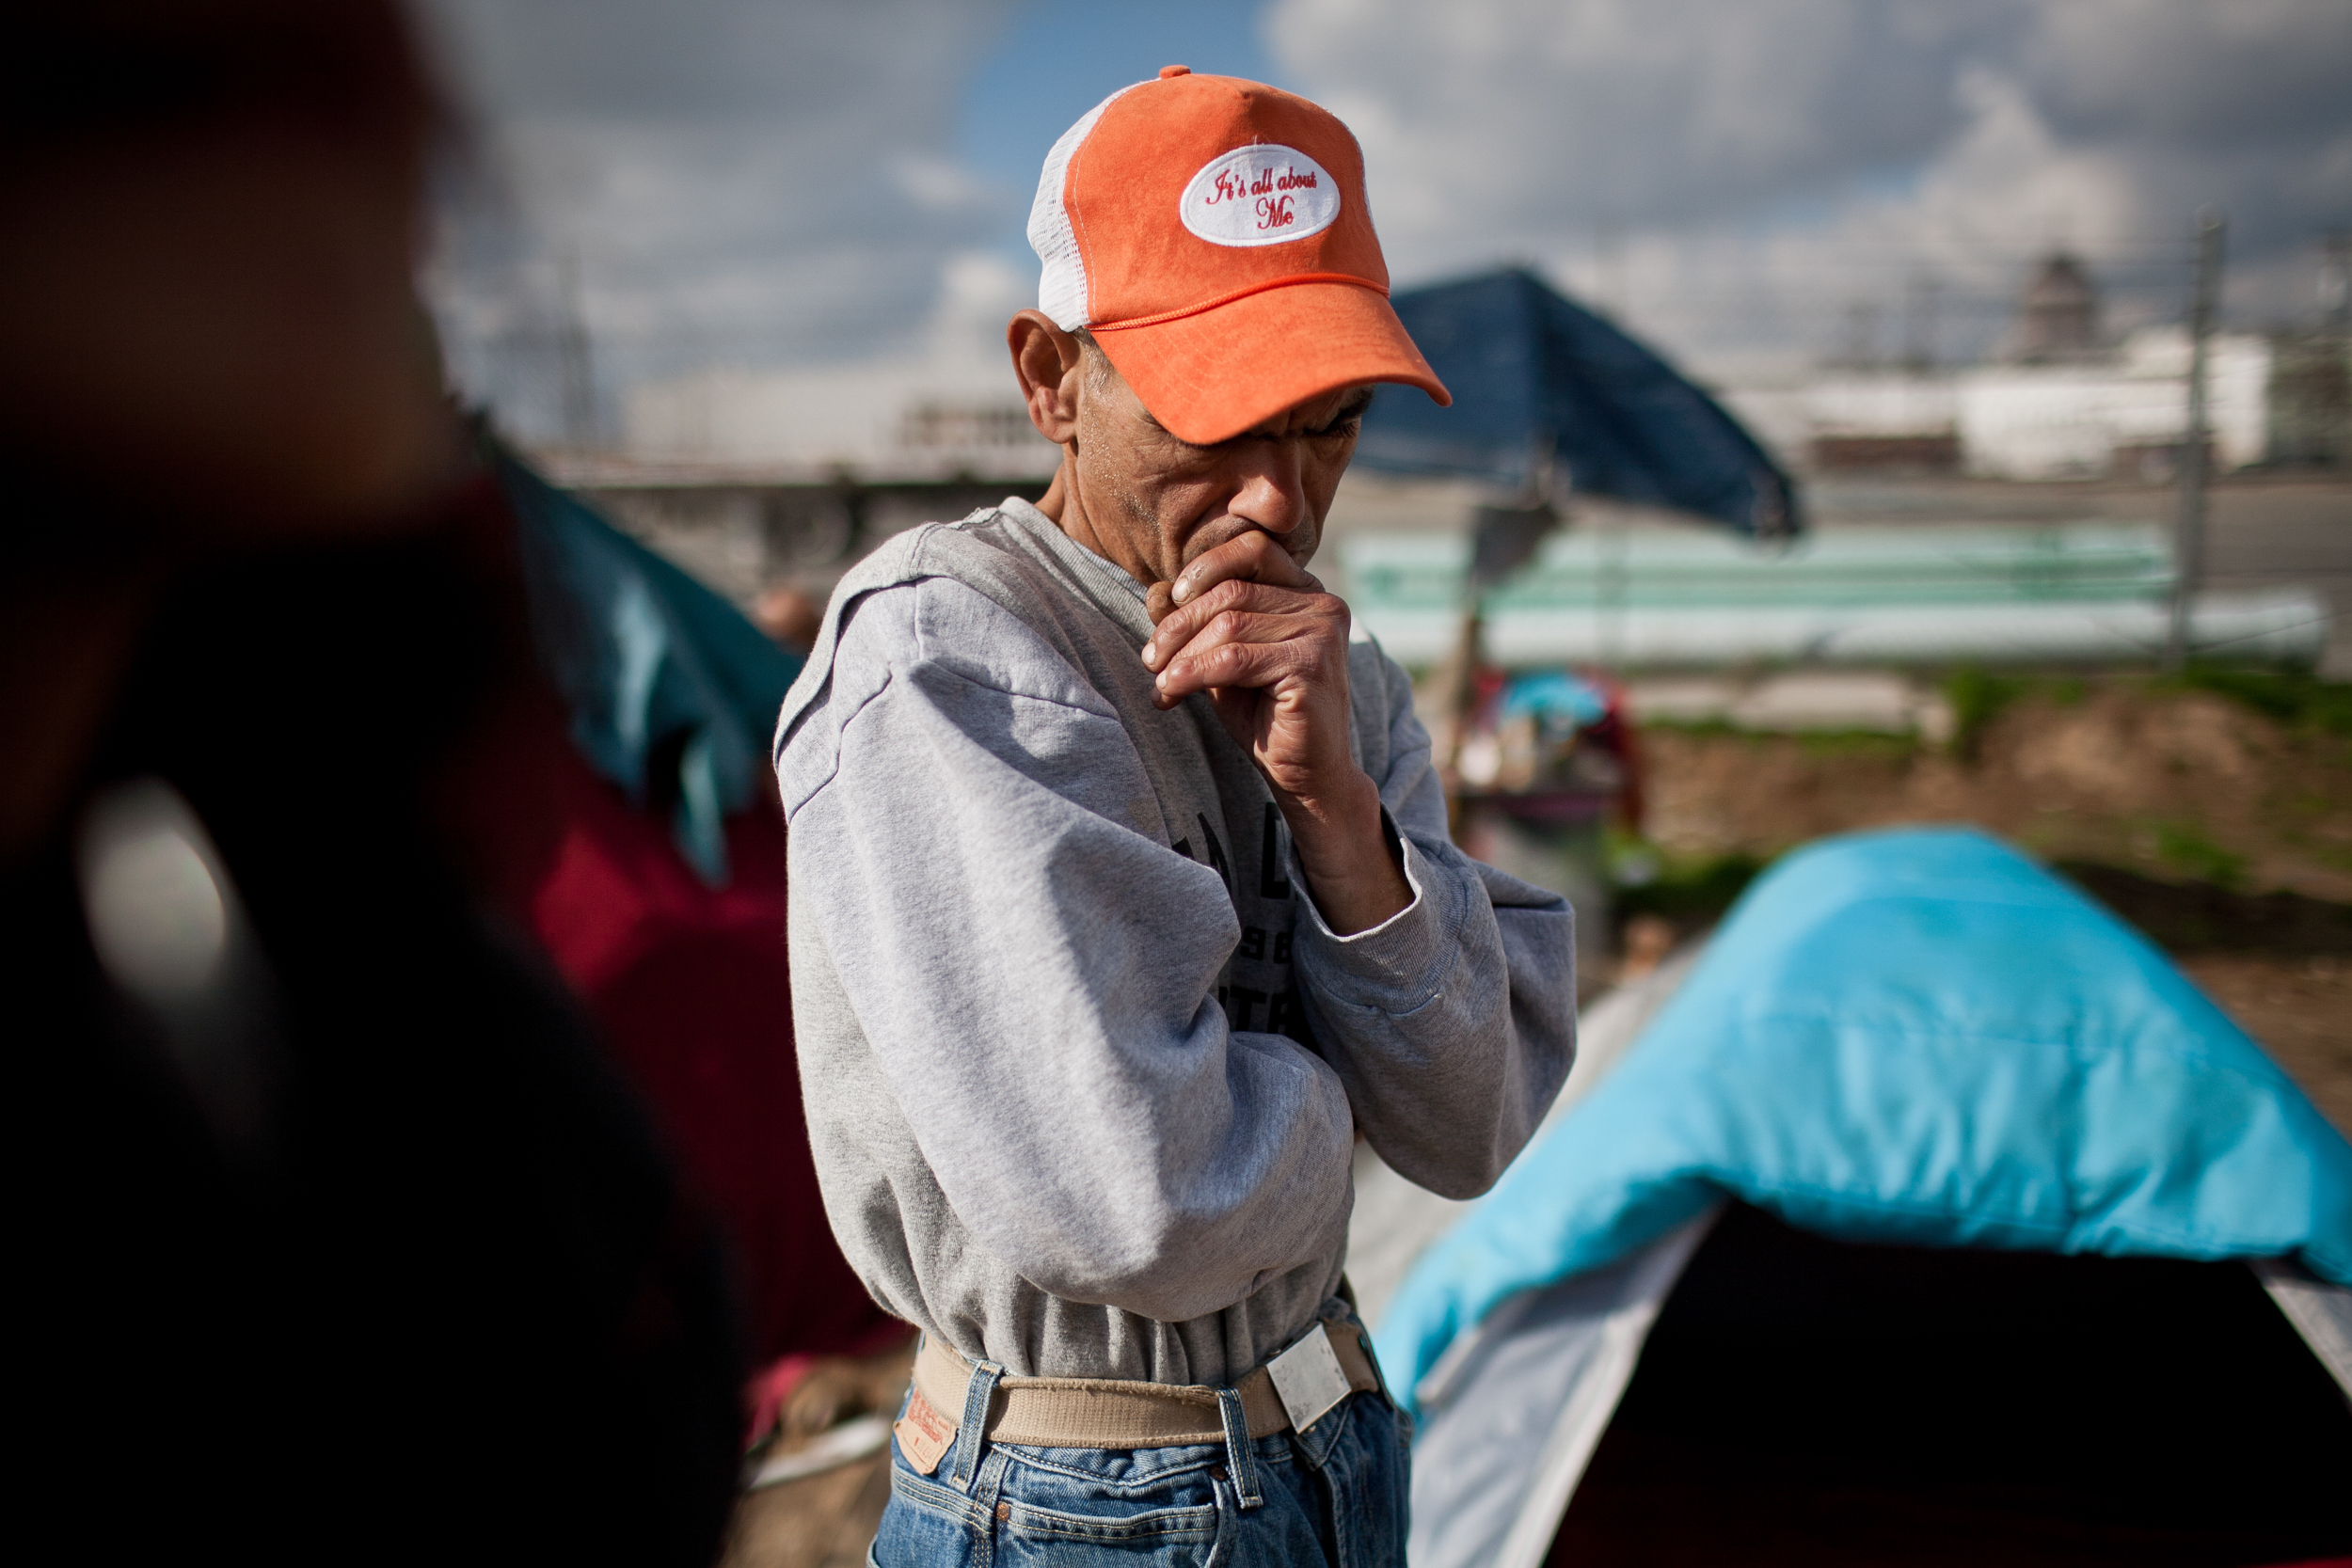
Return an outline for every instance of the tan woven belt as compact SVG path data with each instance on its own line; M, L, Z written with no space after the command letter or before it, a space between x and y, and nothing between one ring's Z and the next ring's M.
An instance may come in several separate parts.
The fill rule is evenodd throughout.
M1220 1443L1226 1441L1216 1388L1132 1381L1006 1376L1000 1379L991 1403L986 1434L991 1441L1031 1446L1121 1449ZM963 1412L972 1368L954 1349L928 1335L916 1360L914 1382L920 1398L952 1425ZM1237 1383L1250 1438L1289 1430L1292 1421L1267 1370L1262 1366ZM1360 1328L1328 1320L1321 1325L1352 1391L1373 1391L1382 1386Z

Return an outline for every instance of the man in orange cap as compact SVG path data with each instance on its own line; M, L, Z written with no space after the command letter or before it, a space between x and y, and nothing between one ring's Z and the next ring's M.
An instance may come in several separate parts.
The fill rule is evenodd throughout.
M1445 805L1406 679L1306 569L1375 383L1401 382L1446 397L1391 310L1353 136L1319 106L1258 84L1170 69L1104 102L1052 149L1029 227L1044 265L1040 308L1013 318L1009 343L1033 421L1064 453L1048 495L899 535L844 578L778 728L777 768L790 828L793 990L811 1137L833 1226L869 1291L926 1334L875 1556L881 1564L986 1561L1004 1551L1252 1563L1403 1561L1406 1443L1342 1279L1356 1135L1424 1187L1461 1198L1485 1191L1534 1131L1573 1056L1572 915L1562 900L1468 861L1447 839Z

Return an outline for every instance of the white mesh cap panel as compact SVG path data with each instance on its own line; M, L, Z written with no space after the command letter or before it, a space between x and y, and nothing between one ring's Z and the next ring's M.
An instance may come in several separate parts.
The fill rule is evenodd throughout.
M1111 93L1057 139L1045 160L1026 230L1027 238L1043 263L1038 308L1062 330L1073 331L1090 325L1088 309L1088 282L1075 236L1063 202L1068 165L1111 103L1141 82Z

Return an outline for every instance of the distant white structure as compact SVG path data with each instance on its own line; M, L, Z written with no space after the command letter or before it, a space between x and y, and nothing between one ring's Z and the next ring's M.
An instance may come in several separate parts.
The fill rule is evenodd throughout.
M1828 468L1903 463L1958 468L1979 477L2031 481L2119 475L2153 478L2169 467L2185 433L2190 346L2185 329L2176 325L2140 328L2108 355L2031 363L1996 363L1940 372L1836 371L1766 399L1732 397L1736 410L1762 414L1760 436L1788 446L1809 441L1814 466ZM2209 412L2215 460L2225 470L2259 463L2268 455L2273 347L2262 335L2217 334L2209 344Z
M867 483L1035 479L1050 475L1060 454L1033 429L1007 364L947 359L922 363L846 365L766 372L717 368L639 388L627 399L623 447L632 459L650 464L685 465L811 482L838 474Z
M1823 379L1805 389L1804 411L1809 431L1816 436L1891 436L1957 435L1959 420L1958 385L1950 375L1849 372Z
M2105 361L1982 366L1961 373L1955 388L1957 431L1965 467L1980 476L2020 480L2091 477L2130 470L2152 458L2166 461L2185 438L2190 343L2186 329L2178 325L2143 328L2127 337L2119 353ZM2253 334L2219 334L2208 345L2209 417L2216 460L2224 468L2245 467L2267 456L2271 344Z
M2062 255L2049 259L2021 297L2018 318L2001 359L1964 369L1836 366L1776 386L1725 388L1725 401L1766 443L1819 470L1909 467L2024 482L2115 476L2156 480L2167 476L2185 437L2191 346L2185 326L2142 327L2110 347L2097 341L2098 299L2079 263ZM2214 459L2222 469L2248 467L2270 456L2274 345L2260 334L2222 333L2209 342L2209 416Z

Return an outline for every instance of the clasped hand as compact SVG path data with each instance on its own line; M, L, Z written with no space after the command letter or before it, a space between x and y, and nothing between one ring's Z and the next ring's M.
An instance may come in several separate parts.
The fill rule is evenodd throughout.
M1246 750L1267 784L1288 825L1318 907L1333 931L1344 936L1380 924L1411 903L1411 891L1381 829L1378 789L1355 760L1349 739L1348 609L1268 534L1253 529L1187 562L1173 581L1151 585L1146 607L1156 627L1140 657L1156 676L1155 702L1165 711L1196 692L1206 692L1229 734Z

